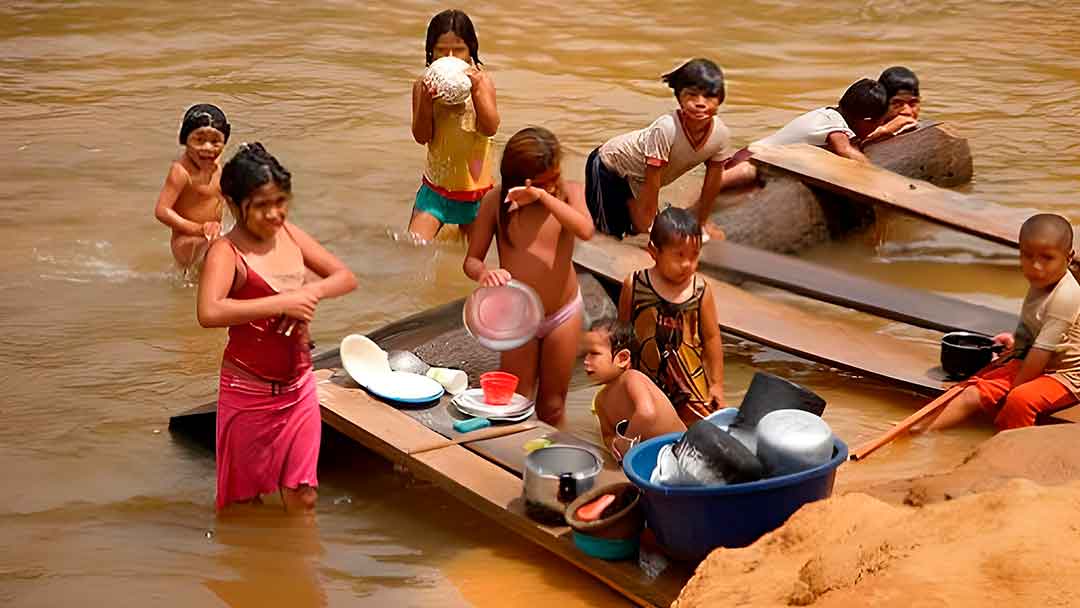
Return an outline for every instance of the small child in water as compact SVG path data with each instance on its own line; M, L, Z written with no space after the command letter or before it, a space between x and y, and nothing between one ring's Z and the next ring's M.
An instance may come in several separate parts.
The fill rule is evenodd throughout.
M521 347L501 354L500 368L519 377L519 392L529 398L536 389L536 406L539 419L552 424L562 423L570 378L580 341L583 321L583 303L572 258L576 239L589 240L595 231L584 200L584 189L582 184L564 181L561 172L562 153L558 140L546 129L535 127L520 130L506 144L500 166L501 182L483 198L474 226L463 268L467 276L485 286L504 285L513 278L532 287L539 295L546 315L534 339ZM500 267L490 269L483 263L494 235Z
M617 237L648 232L659 210L659 190L695 167L704 164L707 168L696 206L699 223L713 235L722 238L723 232L709 221L715 198L720 189L729 139L729 130L716 114L725 96L723 73L714 62L703 58L695 58L662 77L672 90L680 107L654 120L647 128L616 136L592 151L586 162L586 195L588 206L597 228L602 232Z
M880 126L875 131L865 138L865 142L875 141L894 136L917 126L920 110L921 101L919 89L919 81L914 72L904 66L894 66L883 71L878 80L885 88L888 101L888 108Z
M650 233L648 252L655 262L653 267L632 273L624 282L619 303L619 319L630 323L638 340L638 348L634 358L634 367L650 377L668 396L683 422L688 426L713 412L724 403L722 342L713 292L707 281L696 273L702 245L702 233L697 221L689 211L670 206L658 215Z
M593 397L592 409L599 423L603 444L619 461L635 443L671 432L683 432L687 428L662 390L645 374L631 368L634 335L632 326L626 322L609 319L601 319L593 324L584 337L584 368L588 376L603 387Z
M803 143L827 149L836 154L859 162L870 163L860 147L863 140L877 129L882 122L888 108L886 88L877 81L864 78L851 85L842 96L837 107L822 107L806 113L792 120L775 133L750 145L783 145ZM726 162L723 186L724 191L754 183L757 178L756 166L748 161L752 156L749 147L740 150Z
M466 13L452 8L435 15L428 25L425 47L425 66L442 57L452 56L471 64L467 74L472 83L471 96L463 103L451 105L441 102L425 84L422 77L414 82L412 96L412 134L416 142L427 147L427 160L420 187L416 194L408 231L422 243L432 240L445 224L457 225L467 237L479 210L479 200L492 187L491 156L494 136L500 123L493 81L478 57L478 39L472 22Z
M1034 425L1038 415L1052 412L1077 404L1080 397L1080 285L1068 268L1074 257L1072 225L1065 218L1054 214L1038 214L1026 220L1020 231L1019 240L1021 268L1029 288L1021 309L1021 319L1014 333L1001 333L993 339L1008 349L990 365L965 382L967 386L934 418L925 423L931 430L946 428L957 424L981 410L993 418L996 428L1003 430Z
M182 156L173 162L155 206L155 217L172 230L171 249L177 264L185 273L201 263L211 242L220 235L224 204L220 185L221 167L218 160L229 137L230 126L222 110L212 104L197 104L188 109L183 118L179 134L179 144L185 147Z

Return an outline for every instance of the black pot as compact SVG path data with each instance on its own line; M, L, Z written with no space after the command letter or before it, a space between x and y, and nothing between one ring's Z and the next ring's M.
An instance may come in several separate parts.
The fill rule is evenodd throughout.
M980 334L968 332L953 332L943 335L941 342L941 353L940 357L942 369L950 378L957 379L967 378L976 373L991 362L996 351L1001 350L1002 345L995 344L991 337Z
M739 412L733 426L746 429L752 429L767 414L780 409L798 409L821 416L826 406L825 400L806 388L778 376L760 371L755 373L739 408Z

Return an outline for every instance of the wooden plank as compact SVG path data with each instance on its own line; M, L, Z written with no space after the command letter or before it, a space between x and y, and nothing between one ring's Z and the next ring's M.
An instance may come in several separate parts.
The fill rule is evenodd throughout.
M425 452L443 448L452 445L459 445L507 436L514 435L535 429L537 424L533 422L524 422L505 426L491 426L473 431L456 439L444 439L437 441L430 445L410 451L409 455L415 455Z
M703 247L700 263L703 271L715 270L729 272L757 282L830 303L917 326L945 332L961 330L979 332L991 335L1016 327L1017 315L920 290L899 287L849 274L796 258L725 241L711 241Z
M321 370L315 373L319 379L319 393L324 421L347 436L394 461L404 464L419 477L430 481L504 526L577 566L636 603L645 606L668 606L678 595L691 573L685 565L672 563L655 576L639 567L636 562L608 562L586 556L574 546L567 527L541 525L525 516L520 478L460 445L454 445L414 455L406 454L410 449L423 445L440 436L409 416L370 397L362 390L345 388L330 381L330 370Z
M707 278L715 293L720 326L727 332L814 361L863 374L928 394L938 394L945 389L946 383L937 363L939 355L937 349L924 344L903 341L867 331L852 324L833 321L809 314L793 307L766 299L715 279ZM576 264L611 281L621 282L630 272L652 265L652 260L644 250L598 235L590 241L578 243L574 256Z
M971 196L937 187L928 182L908 178L881 168L844 158L817 147L804 144L783 146L752 145L753 162L777 168L797 175L809 184L837 193L854 200L885 206L937 224L1008 246L1017 247L1019 227L1031 212L1006 207L979 200Z

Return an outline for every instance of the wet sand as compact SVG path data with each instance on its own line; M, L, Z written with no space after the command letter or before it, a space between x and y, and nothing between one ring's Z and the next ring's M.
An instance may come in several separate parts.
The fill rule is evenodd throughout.
M890 606L1074 606L1080 593L1080 563L1075 558L1080 532L1074 516L1080 501L1080 427L1070 424L1004 432L981 445L954 469L943 473L868 485L841 483L835 497L805 506L784 525L746 549L717 549L702 563L674 606L681 608L726 605L779 606L808 605L825 607L859 605ZM846 464L842 474L861 464Z

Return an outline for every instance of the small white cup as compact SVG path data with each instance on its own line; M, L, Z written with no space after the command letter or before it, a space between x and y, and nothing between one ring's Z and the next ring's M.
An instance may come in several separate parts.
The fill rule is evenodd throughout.
M428 370L426 375L439 383L450 393L455 396L465 391L468 387L468 376L465 371L454 369L433 367Z

